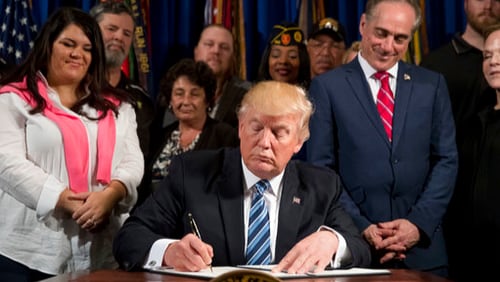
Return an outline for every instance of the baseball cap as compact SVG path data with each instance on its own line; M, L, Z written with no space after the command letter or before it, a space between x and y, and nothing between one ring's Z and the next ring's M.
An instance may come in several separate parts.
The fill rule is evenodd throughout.
M345 30L343 26L336 20L332 18L324 18L314 25L311 34L309 35L309 39L316 37L317 35L324 34L330 36L334 41L341 42L345 42L346 38Z

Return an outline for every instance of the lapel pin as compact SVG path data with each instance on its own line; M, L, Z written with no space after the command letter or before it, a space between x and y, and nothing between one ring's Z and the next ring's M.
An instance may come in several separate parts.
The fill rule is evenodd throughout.
M404 76L404 80L411 80L411 79L410 75L409 75L405 73Z
M301 200L301 199L295 196L294 195L292 202L295 204L299 204L300 206Z

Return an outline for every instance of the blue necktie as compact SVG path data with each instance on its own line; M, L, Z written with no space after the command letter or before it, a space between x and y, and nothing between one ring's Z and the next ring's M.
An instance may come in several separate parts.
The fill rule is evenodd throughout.
M252 265L271 264L270 235L270 230L269 217L264 198L263 193L270 185L269 180L261 180L255 184L255 188L251 205L250 212L248 232L248 241L246 254L247 264Z

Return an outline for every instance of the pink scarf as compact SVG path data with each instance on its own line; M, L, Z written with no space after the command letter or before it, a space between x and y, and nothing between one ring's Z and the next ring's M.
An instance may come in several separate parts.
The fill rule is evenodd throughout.
M42 114L52 121L58 126L62 136L66 163L68 173L70 189L76 193L84 192L88 191L89 185L88 181L89 167L89 148L87 131L83 123L79 118L64 111L53 105L52 101L47 97L47 87L42 79L37 79L38 90L40 94L46 102L46 106ZM112 158L116 139L116 132L114 115L113 111L108 110L106 117L98 120L97 153L97 180L101 183L106 184L110 183ZM11 83L0 88L0 94L8 92L14 92L34 108L35 102L27 90L26 79L19 83ZM114 104L120 104L116 99L110 99ZM97 114L101 115L100 110Z

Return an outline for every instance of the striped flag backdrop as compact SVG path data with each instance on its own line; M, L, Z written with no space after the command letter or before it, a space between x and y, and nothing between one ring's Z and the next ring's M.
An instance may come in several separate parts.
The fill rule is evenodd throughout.
M418 65L421 61L424 56L429 52L429 48L428 44L427 35L425 11L426 11L425 0L420 0L419 3L421 8L422 14L421 24L419 28L415 32L409 46L408 50L404 59L406 62L413 63Z
M307 37L312 32L313 26L326 17L324 0L299 0L299 4L297 10L298 25L302 30Z
M31 3L27 0L3 0L0 9L0 58L4 60L7 64L18 64L22 62L29 52L33 45L37 32L37 26L34 21L31 12Z
M151 62L151 37L150 30L149 7L149 0L127 0L127 2L133 11L136 25L133 44L134 48L131 50L128 62L130 69L130 75L132 79L136 80L135 75L136 70L138 75L138 80L148 93L154 92L153 85L153 76Z

